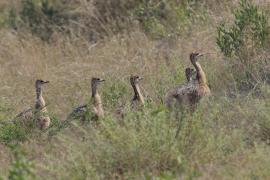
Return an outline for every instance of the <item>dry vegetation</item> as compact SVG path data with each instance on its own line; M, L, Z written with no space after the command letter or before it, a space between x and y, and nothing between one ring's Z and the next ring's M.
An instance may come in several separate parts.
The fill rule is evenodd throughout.
M217 44L218 28L222 22L232 25L235 19L233 14L240 6L238 0L228 0L220 3L213 0L193 1L166 0L140 1L109 0L97 1L73 0L67 3L63 0L49 1L14 0L8 3L0 2L0 38L0 123L0 178L19 179L150 179L154 177L162 179L270 179L270 93L269 89L270 75L270 56L269 51L270 37L269 19L262 45L248 35L258 32L251 27L243 30L241 45L232 56L225 56ZM183 112L180 119L175 118L174 112L168 112L163 106L163 100L166 90L185 81L184 68L190 65L188 57L193 50L209 53L200 61L206 72L213 96L202 101L196 112L192 115ZM44 96L48 104L48 109L53 120L52 127L45 132L8 124L19 112L28 107L34 106L35 96L34 81L40 78L51 82L44 90ZM74 107L90 101L90 80L93 75L106 79L106 83L100 87L106 113L105 117L97 129L90 124L82 125L75 120L63 128L58 128ZM137 74L144 77L142 85L147 104L144 110L136 112L129 111L129 106L132 95L129 79L130 74ZM46 16L38 11L42 8L39 3L34 11L38 22L29 22L29 14L22 14L22 2L48 2L48 10L54 15ZM269 8L270 4L267 0L252 1L259 6L259 12L263 11L266 17L270 16ZM120 119L115 114L116 109L124 104L127 113L124 119ZM181 129L178 138L174 136L180 123Z

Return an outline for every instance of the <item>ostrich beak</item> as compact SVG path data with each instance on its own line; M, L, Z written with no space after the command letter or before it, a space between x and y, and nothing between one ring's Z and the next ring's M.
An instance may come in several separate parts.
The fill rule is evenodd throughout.
M205 53L201 53L196 57L200 57L205 55Z

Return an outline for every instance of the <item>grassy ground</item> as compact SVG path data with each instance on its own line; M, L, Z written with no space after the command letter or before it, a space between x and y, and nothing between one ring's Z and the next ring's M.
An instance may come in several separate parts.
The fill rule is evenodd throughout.
M220 3L209 0L196 6L196 12L191 2L190 8L192 13L181 16L180 31L170 36L167 29L164 37L160 37L160 31L145 31L145 27L135 23L131 28L104 36L95 43L89 41L85 35L68 37L57 31L53 33L50 42L46 42L26 28L15 31L5 26L0 29L0 73L1 79L0 96L0 122L8 122L19 112L34 105L35 97L34 81L40 78L52 82L44 88L44 96L48 105L48 110L53 118L53 125L46 133L33 129L26 129L13 125L0 125L0 177L12 179L20 178L33 179L147 179L161 179L270 179L270 151L269 147L270 135L270 94L268 81L258 80L259 92L257 87L247 92L238 87L238 75L229 60L237 60L236 56L229 58L223 55L216 43L218 25L223 21L232 23L234 19L232 14L239 6L238 1L228 1ZM205 70L212 93L211 97L203 100L193 115L181 111L181 118L177 119L174 112L169 112L162 104L165 93L168 89L184 82L184 68L190 66L189 55L192 51L208 52L200 61ZM88 101L90 97L90 80L93 75L106 79L106 83L99 88L104 103L105 117L97 128L90 124L82 125L75 120L65 128L57 131L57 125L62 122L73 108ZM129 111L129 105L133 94L129 81L130 74L137 74L144 77L141 86L147 102L143 111ZM247 59L255 59L263 57L269 62L269 51L259 55L260 50L255 50L246 56ZM115 113L116 109L124 104L126 111L125 119L120 119ZM266 1L253 1L263 9L268 9L270 4ZM179 135L175 137L178 127L181 126ZM19 7L19 1L14 1L14 6ZM7 2L0 6L9 7ZM48 136L52 132L57 133L53 136ZM254 49L248 43L247 48ZM265 68L269 70L267 62ZM82 8L77 11L84 12Z

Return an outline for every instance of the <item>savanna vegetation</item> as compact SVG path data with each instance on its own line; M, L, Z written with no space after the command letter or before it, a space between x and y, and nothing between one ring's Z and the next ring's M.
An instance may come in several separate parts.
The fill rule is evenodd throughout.
M25 179L270 179L270 10L269 0L226 0L222 1L208 0L12 0L0 2L0 179L20 180ZM206 73L212 96L202 99L194 113L189 113L183 110L176 117L177 108L170 112L164 105L164 96L167 90L185 82L184 69L190 65L189 54L194 51L206 53L200 62ZM34 83L36 79L50 80L43 93L52 122L48 129L41 131L31 124L27 126L12 121L17 114L28 107L34 107L35 95ZM73 108L89 101L91 97L90 80L94 76L103 78L107 81L99 87L106 116L100 121L98 127L91 122L82 123L78 120L64 121ZM130 108L132 90L129 81L130 74L137 74L143 77L141 85L146 102L144 108L133 112ZM125 118L117 117L116 110L120 107L124 108Z

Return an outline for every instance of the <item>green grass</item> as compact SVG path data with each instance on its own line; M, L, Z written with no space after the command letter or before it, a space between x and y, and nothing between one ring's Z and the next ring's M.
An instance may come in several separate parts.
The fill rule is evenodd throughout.
M72 121L70 125L62 129L48 140L45 136L37 138L33 134L27 143L22 146L26 153L23 157L34 159L31 163L35 164L33 171L37 174L42 172L58 179L63 178L85 179L89 178L104 179L120 177L133 178L137 179L150 177L171 178L177 178L181 177L188 178L206 177L217 178L251 178L255 177L264 179L270 176L269 161L269 126L270 121L268 99L259 99L251 97L240 97L232 99L224 97L212 97L203 101L194 114L181 114L179 120L165 108L154 103L150 103L141 111L132 112L127 110L124 119L120 119L112 113L107 113L105 118L96 126L90 123L82 124L77 121ZM180 124L179 136L175 136ZM8 136L16 138L22 135L18 132L17 136ZM42 157L38 157L39 152L42 152Z

